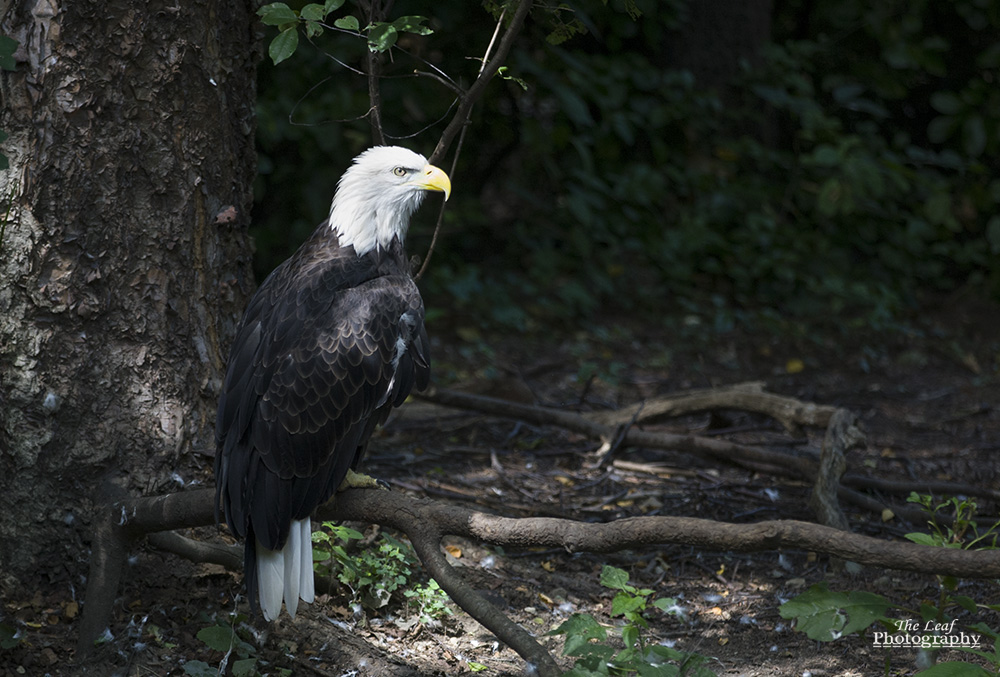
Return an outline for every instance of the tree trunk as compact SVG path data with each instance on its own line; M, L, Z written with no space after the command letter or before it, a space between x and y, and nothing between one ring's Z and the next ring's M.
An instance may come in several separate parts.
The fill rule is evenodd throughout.
M0 246L0 595L40 574L50 581L77 584L86 557L85 530L93 504L118 491L159 492L202 473L211 462L215 405L225 358L235 322L253 286L246 231L255 161L253 142L256 50L251 3L229 0L135 3L125 0L34 0L0 4L0 32L20 41L16 72L3 72L0 128L11 135L3 147L11 168L0 173L0 219L6 214Z

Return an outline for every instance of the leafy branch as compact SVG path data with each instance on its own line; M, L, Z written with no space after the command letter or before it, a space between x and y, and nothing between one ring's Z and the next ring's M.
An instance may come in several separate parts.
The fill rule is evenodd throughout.
M370 20L363 28L357 17L349 14L336 19L330 24L326 23L328 16L345 5L345 0L328 0L323 4L311 3L298 10L293 9L283 2L271 3L260 8L257 13L263 24L278 27L279 33L269 44L268 53L275 65L294 55L299 43L299 29L301 28L309 39L318 37L326 30L334 29L364 37L371 52L383 53L391 49L396 43L401 33L411 33L419 35L429 35L434 31L425 24L428 18L419 16L404 16L391 21Z

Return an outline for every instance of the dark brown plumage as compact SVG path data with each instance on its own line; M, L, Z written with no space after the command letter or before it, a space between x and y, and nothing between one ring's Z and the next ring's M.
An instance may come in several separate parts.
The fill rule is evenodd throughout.
M332 496L351 468L358 467L373 429L384 421L392 407L402 404L414 386L422 390L429 382L429 360L422 299L411 275L402 242L409 216L420 200L411 197L417 191L451 189L445 175L412 152L397 148L384 159L359 157L354 168L373 166L376 177L387 182L384 191L373 191L371 200L386 200L394 190L411 201L401 205L398 225L366 250L354 244L365 225L324 222L292 257L270 274L251 300L240 323L229 360L216 422L217 451L216 460L217 503L224 511L230 531L246 540L245 575L252 610L257 608L258 587L265 617L272 620L280 611L282 597L293 617L298 599L313 600L308 518L313 510ZM341 182L336 200L357 199L362 205L349 213L364 215L367 196L343 195L352 168ZM404 183L400 167L418 178ZM371 207L372 214L385 209L381 202Z

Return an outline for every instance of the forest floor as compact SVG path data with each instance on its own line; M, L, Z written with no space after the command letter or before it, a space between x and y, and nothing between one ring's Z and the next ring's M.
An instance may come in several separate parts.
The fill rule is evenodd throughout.
M769 392L850 409L860 418L867 442L849 453L849 472L909 482L917 492L925 480L965 482L1000 490L1000 344L982 309L961 309L939 319L944 338L923 336L887 347L851 342L786 341L732 335L707 347L630 327L561 337L487 339L457 327L455 343L435 346L436 380L442 386L573 411L615 409L655 396L761 380ZM90 662L74 657L79 608L68 583L44 585L4 604L1 615L20 631L14 647L0 650L0 675L170 675L229 674L242 657L263 675L522 675L525 663L461 610L424 623L399 592L383 610L358 612L343 586L271 625L241 626L245 643L219 672L225 655L197 637L207 627L230 624L233 610L247 611L237 574L209 564L192 564L144 546L133 558L105 645ZM823 580L834 590L866 590L886 596L895 605L888 617L918 623L920 604L936 604L941 589L937 577L867 568L854 575L835 569L827 556L803 551L740 553L704 551L688 546L664 546L599 555L551 550L516 551L450 538L447 551L467 581L537 637L567 669L573 663L561 655L564 637L546 635L574 613L589 613L610 627L621 620L610 617L613 592L599 583L604 564L626 570L632 583L677 601L683 617L650 610L648 639L708 658L704 665L717 675L755 677L768 675L823 676L913 675L917 670L917 650L875 648L871 632L823 644L809 639L779 615L779 605ZM410 402L373 441L365 471L390 483L394 490L510 517L552 516L591 522L639 515L691 516L740 524L778 519L813 520L807 483L738 468L686 453L634 448L620 448L611 467L595 467L596 441L554 426L531 425L417 401ZM818 450L824 430L787 431L767 417L736 411L718 411L669 419L644 429L689 433L801 451ZM926 527L843 504L853 532L894 540ZM1000 604L998 581L960 581L958 592L982 604ZM191 483L211 484L211 458L192 453L180 473ZM971 611L952 609L962 628L979 622L1000 630L1000 613L981 608ZM980 527L994 523L1000 510L997 501L979 498ZM873 496L891 505L905 504L906 494ZM966 660L969 656L950 649L938 660ZM414 564L412 582L427 581L419 564ZM224 539L219 531L202 529L198 537ZM373 539L374 528L355 525Z

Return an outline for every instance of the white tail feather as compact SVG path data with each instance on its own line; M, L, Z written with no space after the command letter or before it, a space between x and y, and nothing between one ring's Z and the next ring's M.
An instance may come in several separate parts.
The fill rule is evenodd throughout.
M258 540L256 548L260 605L264 616L269 621L278 618L283 600L290 616L294 618L297 610L299 598L308 603L313 602L315 597L312 569L311 523L310 519L292 521L288 538L281 551L267 550Z
M281 551L267 549L257 540L256 553L260 605L264 616L269 621L276 619L280 612L282 603L284 572L284 558Z
M300 585L299 596L304 602L313 603L315 596L313 570L313 554L311 532L311 521L308 517L299 522L302 532L302 554L300 560L301 573L300 574Z
M284 577L283 586L285 606L289 615L294 618L297 611L301 568L300 564L301 552L301 531L297 522L291 524L288 538L282 551L284 560Z

